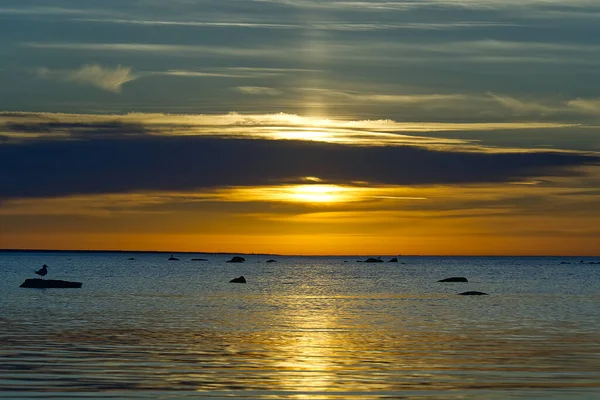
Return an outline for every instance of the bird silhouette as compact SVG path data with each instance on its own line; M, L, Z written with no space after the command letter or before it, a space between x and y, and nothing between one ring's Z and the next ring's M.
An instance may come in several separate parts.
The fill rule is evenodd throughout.
M35 270L35 274L39 275L43 278L48 273L47 268L48 268L47 265L44 264L42 268L36 271Z

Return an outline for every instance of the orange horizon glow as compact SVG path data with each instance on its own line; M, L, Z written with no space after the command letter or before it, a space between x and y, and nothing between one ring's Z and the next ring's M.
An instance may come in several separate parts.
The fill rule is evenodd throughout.
M594 202L599 168L579 165L581 183L573 177L534 176L507 182L480 184L419 184L405 186L346 180L341 183L329 181L319 176L291 176L256 186L228 186L201 188L196 191L147 191L4 199L0 211L0 249L102 250L304 255L357 255L362 256L433 255L552 255L595 256L599 254L600 231L597 227L600 210ZM147 133L156 136L217 135L224 140L246 136L259 140L295 140L350 144L356 146L413 146L444 151L515 152L535 152L539 149L484 147L474 141L430 136L407 136L401 132L460 131L560 127L566 124L513 123L489 124L402 123L389 120L346 121L289 114L245 115L233 113L226 115L127 114L118 116L45 114L36 115L43 120L55 117L64 122L88 121L98 123L116 120L129 123L142 122L148 126L173 125L174 129ZM49 136L44 133L46 140L72 140L70 133L60 128ZM27 113L2 116L8 122L35 117ZM24 133L19 139L35 141L37 137ZM175 123L186 123L185 129L177 128Z
M561 215L525 214L517 208L513 211L502 202L531 191L532 185L540 196L553 196L561 192L560 188L530 184L475 185L460 187L431 186L427 187L353 186L329 184L317 177L303 177L304 184L225 188L196 193L150 193L70 196L59 198L9 200L5 202L0 214L3 229L0 233L0 248L11 249L155 251L297 255L354 255L375 256L420 255L539 255L596 256L598 236L592 214L600 211L574 197L572 208ZM482 202L481 208L477 209L474 202Z
M18 236L11 240L2 239L2 250L40 251L44 250L63 251L94 251L191 253L297 256L320 256L359 257L380 256L385 257L410 256L555 256L578 257L600 257L600 253L590 250L598 242L595 237L583 241L579 238L554 238L549 241L522 237L506 238L489 238L465 237L453 242L444 237L419 238L403 237L385 239L380 237L353 237L298 235L248 236L228 236L224 238L204 235L193 236L183 235L113 235L112 239L105 235L59 235L53 238L32 236L26 239ZM306 247L306 242L312 242L313 250L297 251L300 246ZM389 249L401 246L405 251L394 252ZM503 247L506 251L498 251L499 247Z

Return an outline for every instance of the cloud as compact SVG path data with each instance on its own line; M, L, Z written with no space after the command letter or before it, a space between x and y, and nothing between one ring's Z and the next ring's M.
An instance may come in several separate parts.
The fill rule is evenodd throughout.
M514 112L515 115L564 116L583 116L588 115L595 116L600 115L600 99L585 99L581 98L563 101L556 101L552 104L547 100L544 102L537 100L524 101L510 96L497 95L493 93L488 93L488 96L502 106Z
M459 94L440 94L436 93L430 94L408 93L372 93L353 91L347 91L331 89L315 88L300 88L299 91L318 93L325 96L340 99L345 99L360 102L378 102L404 104L421 104L430 103L428 104L441 103L451 104L459 101L481 101L481 97L470 96Z
M182 77L209 77L232 78L248 78L253 76L249 74L233 73L202 71L178 70L169 70L167 71L161 71L149 73L149 75L160 75Z
M567 106L572 109L586 114L595 115L600 115L600 99L582 99L581 98L577 99L571 100L567 102Z
M113 68L109 67L103 67L96 64L84 65L78 69L74 70L52 70L43 67L36 70L38 77L44 78L55 79L67 82L73 82L85 85L90 85L100 89L116 93L120 92L123 85L140 77L140 76L133 73L131 68L119 65Z
M153 20L127 19L103 18L77 18L78 21L108 24L151 26L165 26L207 28L239 28L262 29L304 30L308 29L326 31L350 31L355 32L359 31L404 30L444 30L497 27L517 26L513 23L482 21L452 21L430 22L371 23L344 21L311 21L280 23L265 22L247 17L246 22L242 22L223 20L218 22L212 21Z
M489 97L496 101L497 103L519 115L529 115L533 114L538 115L545 115L556 114L562 111L561 106L551 106L542 104L538 102L532 101L527 102L508 96L497 95L492 93L488 93Z
M218 115L187 114L135 113L119 115L64 114L56 113L0 113L0 122L4 127L0 135L13 141L46 140L84 139L93 134L94 126L106 136L111 132L117 136L127 133L143 134L157 136L193 136L232 139L246 138L276 140L302 140L351 145L386 146L404 146L408 145L451 150L494 151L510 151L509 149L487 148L478 145L477 141L469 139L455 139L448 136L448 132L473 132L562 128L574 128L573 124L529 122L505 123L449 123L427 122L399 122L391 120L346 120L314 118L285 113L267 114L247 114L233 113ZM438 132L445 132L445 137L434 136ZM114 126L114 130L106 130L107 126ZM119 128L124 133L117 133Z
M54 7L26 7L10 8L0 7L0 15L4 14L15 15L32 15L36 16L45 15L79 15L88 13L85 10L72 8Z
M374 146L299 140L267 140L252 135L254 125L237 125L238 132L248 131L247 139L193 135L170 135L169 126L161 125L125 123L121 121L106 122L96 125L92 121L82 122L82 116L71 116L71 120L29 124L22 121L5 124L5 129L37 133L39 137L34 141L0 143L0 171L12 171L0 175L0 198L64 196L74 194L124 193L144 191L187 191L221 187L270 185L293 182L306 183L301 177L317 177L328 183L351 184L358 181L376 185L454 185L472 183L511 182L535 179L548 175L557 176L577 176L576 168L600 163L600 158L594 155L553 151L484 151L472 146L468 152L458 147L446 146L442 152L434 147L398 146ZM213 126L213 131L222 131L223 127ZM75 137L79 140L64 140Z
M282 91L277 89L268 87L250 86L241 86L236 88L239 91L245 94L252 95L258 95L277 96L283 93Z
M261 58L265 57L284 58L290 55L283 55L280 49L275 47L271 48L260 47L248 48L236 47L176 44L136 43L132 42L128 43L92 43L70 42L26 42L21 45L25 47L41 49L56 49L61 50L84 51L118 52L131 53L160 53L165 55L180 56L216 55L227 56Z

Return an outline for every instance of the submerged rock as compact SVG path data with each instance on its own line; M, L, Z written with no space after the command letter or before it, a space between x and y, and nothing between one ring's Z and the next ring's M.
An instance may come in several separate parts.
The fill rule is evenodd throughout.
M464 277L449 277L451 278L447 278L440 280L436 281L438 282L468 282L468 279Z
M396 257L395 257L391 259L387 262L396 262L397 264L398 260Z
M54 280L46 279L34 278L32 279L26 279L19 287L26 288L37 288L41 289L46 288L82 288L82 282L73 282L61 280Z
M200 258L192 258L191 261L208 261L208 259Z
M277 262L277 261L273 259L270 259L266 261L266 263L270 263Z
M231 260L226 261L229 263L240 263L245 262L245 257L235 256L231 258Z
M363 262L370 263L379 263L384 261L380 259L382 258L369 258Z
M240 276L240 277L230 280L230 283L246 283L246 278L245 280L244 276Z
M465 292L459 293L459 295L488 295L487 293L476 291L469 291Z
M131 257L126 260L135 260L135 258Z

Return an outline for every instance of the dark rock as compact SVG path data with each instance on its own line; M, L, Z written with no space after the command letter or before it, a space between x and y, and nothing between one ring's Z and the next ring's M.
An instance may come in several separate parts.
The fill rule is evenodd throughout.
M192 258L191 261L208 261L208 259L200 258Z
M476 291L469 291L465 292L459 293L459 295L488 295L487 293Z
M26 288L40 288L38 289L47 288L81 288L82 284L81 282L74 282L59 280L42 279L38 278L31 279L26 279L19 287Z
M171 256L167 259L170 261L179 261L179 259L175 257L174 256L172 253Z
M265 261L268 263L278 262L276 260L272 259Z
M363 262L370 263L379 263L384 261L380 259L382 258L369 258Z
M464 277L449 277L451 278L447 278L440 280L436 281L438 282L468 282L468 279Z
M240 276L240 277L230 280L230 283L246 283L246 278L245 280L244 276Z
M397 264L398 260L398 259L394 257L394 258L391 259L387 262L396 262Z
M135 258L131 257L131 258L126 259L128 260L135 260Z
M235 256L231 258L233 259L226 261L229 263L240 263L245 262L245 257Z

